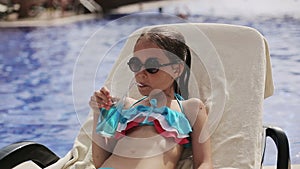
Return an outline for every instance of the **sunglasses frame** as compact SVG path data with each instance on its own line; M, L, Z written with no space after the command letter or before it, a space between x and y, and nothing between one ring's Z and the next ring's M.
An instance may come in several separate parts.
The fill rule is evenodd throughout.
M143 66L147 72L151 74L154 74L158 72L159 70L159 68L175 64L177 64L180 62L176 61L164 64L160 64L157 59L158 58L151 57L153 58L149 58L144 62L146 63L142 63L140 59L136 57L132 57L128 62L129 63L127 63L131 71L137 73L135 72L139 72L142 68ZM136 61L140 62L137 64L139 64L137 69L135 71L133 68L131 65L131 64L135 64L131 62L136 62ZM156 61L153 63L157 63L157 65L148 65L154 62L152 61ZM133 60L134 59L136 60Z

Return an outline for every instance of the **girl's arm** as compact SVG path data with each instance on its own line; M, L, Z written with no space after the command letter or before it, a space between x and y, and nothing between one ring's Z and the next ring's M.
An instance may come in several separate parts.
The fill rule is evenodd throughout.
M92 155L95 166L97 168L101 167L106 160L111 154L115 146L117 141L113 138L106 138L96 133L96 128L98 121L100 113L100 108L104 108L108 110L113 104L115 102L119 100L118 98L114 98L110 95L110 91L105 87L103 87L98 91L94 92L94 94L91 98L89 103L91 108L93 109L93 124L92 145ZM131 104L135 102L135 100L131 98L127 97L126 96L124 108L128 108Z
M105 161L111 154L110 152L111 152L113 145L111 145L112 143L103 137L101 135L97 134L95 130L97 125L99 114L99 113L94 111L93 125L92 142L92 156L95 167L98 168L102 166Z
M193 130L191 135L192 139L193 160L193 163L194 169L211 169L213 168L211 154L211 150L210 139L207 139L205 142L201 143L199 142L199 138L203 125L205 122L207 118L207 113L205 107L205 106L202 102L202 101L197 99L197 104L199 108L196 116L196 118L194 114L193 126Z
M102 108L109 109L112 103L111 98L109 91L106 87L103 87L100 91L96 91L92 97L91 98L89 104L93 111L93 123L92 144L92 156L95 167L98 168L102 166L106 159L110 156L112 151L115 144L116 143L114 139L108 139L96 133L96 128L98 121L98 120L100 113L100 108Z

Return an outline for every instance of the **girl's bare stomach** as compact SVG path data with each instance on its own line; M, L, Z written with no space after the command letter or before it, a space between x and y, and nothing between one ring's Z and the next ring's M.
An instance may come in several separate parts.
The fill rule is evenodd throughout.
M142 127L137 127L126 136L119 140L114 149L112 154L105 162L101 167L103 168L124 169L151 169L155 168L164 169L174 169L181 155L182 147L174 142L171 138L166 138L157 134L157 133L153 126L140 126Z

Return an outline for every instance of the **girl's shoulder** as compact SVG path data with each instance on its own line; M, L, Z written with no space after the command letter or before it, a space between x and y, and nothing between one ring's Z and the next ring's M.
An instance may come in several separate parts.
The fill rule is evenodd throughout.
M205 118L207 115L205 105L200 99L196 98L191 98L182 102L184 113L189 120L191 124L194 124L196 119L199 117Z
M193 113L191 114L199 112L199 110L201 110L205 108L205 105L200 99L196 98L192 98L182 101L182 105L185 113L187 114L188 113Z
M196 98L189 98L189 99L182 101L182 105L185 107L194 107L195 109L195 106L202 106L200 107L206 106L204 104L200 99Z

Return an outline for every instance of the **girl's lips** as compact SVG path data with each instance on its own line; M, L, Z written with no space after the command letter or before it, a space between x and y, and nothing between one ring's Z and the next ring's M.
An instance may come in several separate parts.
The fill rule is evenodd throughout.
M143 83L137 83L137 86L140 87L147 87L147 85Z

